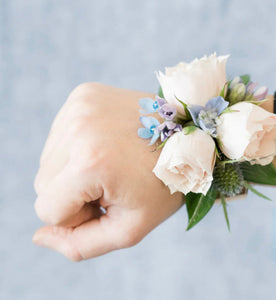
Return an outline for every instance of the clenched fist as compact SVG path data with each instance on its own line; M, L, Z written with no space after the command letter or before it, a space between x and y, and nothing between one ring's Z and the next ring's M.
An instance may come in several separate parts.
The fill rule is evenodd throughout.
M182 194L178 192L170 196L169 190L152 172L161 150L153 151L157 146L148 146L146 141L138 137L137 130L141 125L139 119L139 98L146 97L154 98L155 95L112 87L97 83L87 83L79 86L71 94L54 121L47 140L41 157L40 168L35 180L35 189L38 196L34 206L40 219L48 224L37 231L33 238L34 243L51 248L60 252L70 259L74 261L95 257L116 249L133 246L155 227L179 209L183 203Z

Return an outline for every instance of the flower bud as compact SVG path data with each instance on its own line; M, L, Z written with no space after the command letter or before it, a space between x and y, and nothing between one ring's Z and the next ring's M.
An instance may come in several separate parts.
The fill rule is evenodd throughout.
M246 92L246 88L244 84L242 83L236 83L233 88L230 90L229 101L232 105L243 100L244 97Z

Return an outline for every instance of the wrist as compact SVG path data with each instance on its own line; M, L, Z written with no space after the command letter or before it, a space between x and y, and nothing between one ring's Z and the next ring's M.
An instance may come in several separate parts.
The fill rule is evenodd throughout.
M266 110L272 113L273 113L274 108L274 104L273 95L267 95L267 97L265 98L269 99L259 106Z

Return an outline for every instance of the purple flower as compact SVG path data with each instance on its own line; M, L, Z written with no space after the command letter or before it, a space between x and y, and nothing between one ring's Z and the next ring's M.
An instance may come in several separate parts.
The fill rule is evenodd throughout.
M255 88L257 87L258 83L255 83L250 81L246 86L246 89L247 93L252 94L254 98L258 101L264 100L266 97L268 93L268 88L264 86L259 87L256 91Z
M156 100L158 103L160 107L165 104L167 103L165 99L160 97L157 95L156 96Z
M176 116L177 112L176 108L168 104L165 99L162 98L158 96L156 96L156 101L158 102L159 106L159 107L158 111L161 117L166 120L171 120Z
M254 82L250 81L246 86L246 91L250 94L254 93L254 89L257 87L258 83L256 82Z
M171 120L176 116L177 112L176 108L166 103L167 104L164 104L160 107L158 111L161 117L166 120Z
M181 125L176 123L172 121L166 121L156 127L158 132L160 132L161 136L161 141L163 142L175 132L183 130Z
M244 100L254 100L254 98L258 101L264 100L266 97L268 93L268 88L264 86L259 87L255 90L258 84L258 83L250 81L246 84L244 84L243 80L241 77L237 76L231 82L229 86L229 87L232 92L232 97L237 98L238 96L239 101L229 101L233 103L239 102ZM253 99L252 98L253 95Z
M259 101L264 100L266 97L268 93L268 88L264 86L263 86L259 88L254 92L253 96L258 100L256 101Z

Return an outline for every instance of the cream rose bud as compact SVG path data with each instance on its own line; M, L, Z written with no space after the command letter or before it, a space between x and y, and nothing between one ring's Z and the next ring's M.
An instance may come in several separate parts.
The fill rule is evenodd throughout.
M219 95L222 88L227 80L225 68L227 59L228 59L229 55L223 56L218 56L218 58L215 53L208 57L204 56L200 60L196 59L189 63L182 62L174 67L165 68L165 74L158 72L157 76L165 98L169 104L175 106L180 114L185 114L182 104L176 99L176 97L186 104L204 106L209 99Z
M167 141L162 150L156 165L153 171L157 177L163 181L165 185L169 187L171 194L178 191L186 194L190 192L206 194L210 187L213 179L212 175L215 161L215 144L212 138L202 130L196 129L195 131L187 135L185 135L182 131L173 134Z
M231 109L237 112L225 113L219 117L217 128L218 139L220 139L221 149L226 156L231 159L238 159L243 158L254 163L265 165L271 163L276 153L276 114L270 113L256 105L244 102L241 102L231 106Z

